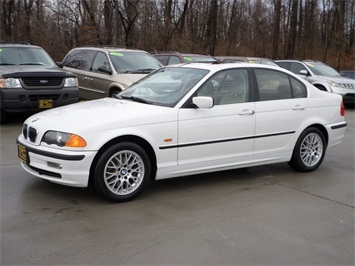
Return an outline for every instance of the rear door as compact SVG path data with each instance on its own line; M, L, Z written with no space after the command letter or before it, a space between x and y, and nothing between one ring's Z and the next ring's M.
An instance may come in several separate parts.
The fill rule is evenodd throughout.
M254 154L278 152L289 149L290 142L299 127L301 122L305 115L307 107L307 89L301 82L285 73L276 70L266 69L255 69L255 77L256 77L259 99L256 103L255 109L256 113L256 124L254 150Z

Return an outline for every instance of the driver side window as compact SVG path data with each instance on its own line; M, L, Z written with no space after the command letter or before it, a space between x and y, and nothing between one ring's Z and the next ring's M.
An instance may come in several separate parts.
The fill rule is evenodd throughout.
M198 96L209 96L213 98L215 105L222 105L240 103L247 102L249 99L249 88L248 73L246 69L234 69L232 70L222 71L218 73L213 76L201 87L197 93Z
M101 67L107 69L108 71L111 70L109 62L107 56L104 54L106 53L98 52L93 63L93 65L91 70L95 72L106 73L101 71L100 72L99 67Z

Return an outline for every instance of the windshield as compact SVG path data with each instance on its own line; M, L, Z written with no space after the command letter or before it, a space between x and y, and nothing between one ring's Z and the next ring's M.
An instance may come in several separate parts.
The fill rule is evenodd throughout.
M135 83L125 90L115 96L117 98L152 104L172 107L188 93L209 71L201 69L189 68L167 67L169 68L163 68L158 70Z
M28 47L2 47L0 50L0 65L35 65L52 66L56 66L55 62L52 59L44 50L40 48Z
M154 70L159 69L161 65L154 57L142 52L113 51L109 53L109 55L116 71L120 73L149 73Z
M336 77L341 76L341 74L331 67L327 65L323 64L318 64L306 63L307 65L312 71L315 75L327 76L330 77Z

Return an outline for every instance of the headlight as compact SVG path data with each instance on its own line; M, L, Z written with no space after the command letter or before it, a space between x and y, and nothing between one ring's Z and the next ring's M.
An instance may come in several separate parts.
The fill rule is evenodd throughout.
M339 83L338 83L331 81L327 81L328 84L333 87L342 88L343 86Z
M64 87L71 87L78 86L78 82L77 78L72 77L70 78L66 78L65 81Z
M47 131L43 137L41 142L44 142L50 145L54 144L60 147L66 146L67 147L72 147L79 148L86 147L87 144L85 140L81 137L77 135L68 133L53 131Z
M8 78L6 79L0 79L0 88L22 88L22 86L19 79L15 78Z

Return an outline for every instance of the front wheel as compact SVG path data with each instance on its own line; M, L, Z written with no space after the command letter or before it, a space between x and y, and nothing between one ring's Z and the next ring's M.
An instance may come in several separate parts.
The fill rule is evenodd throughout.
M151 165L148 155L139 145L128 142L122 142L114 145L107 149L101 156L96 164L94 180L96 189L99 194L109 200L116 202L123 202L131 200L138 196L142 191L146 182L150 177Z
M305 130L300 136L295 146L291 160L289 164L292 168L298 171L305 172L310 172L316 170L321 164L324 158L326 150L326 144L324 135L321 130L312 127Z

